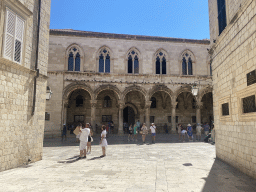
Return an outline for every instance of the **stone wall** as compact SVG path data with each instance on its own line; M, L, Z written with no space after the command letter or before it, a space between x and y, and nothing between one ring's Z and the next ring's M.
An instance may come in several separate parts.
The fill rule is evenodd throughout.
M256 112L244 113L243 106L243 98L256 94L256 85L254 84L247 86L247 74L256 69L255 65L256 61L256 31L256 4L254 0L242 1L227 1L227 6L229 9L228 18L234 17L227 22L227 26L219 37L215 30L216 28L216 12L217 0L209 0L211 36L211 40L216 38L216 43L212 43L210 52L212 53L213 81L213 93L216 136L216 151L217 157L236 167L245 173L255 178L256 178L256 139L254 136L256 133L256 120L255 122ZM222 104L226 103L229 103L229 115L223 115L222 110Z
M37 79L35 112L32 116L32 110L34 91L34 77L36 76L35 65L35 55L37 25L38 1L31 0L19 1L8 1L0 0L1 10L1 31L0 29L1 38L5 37L5 20L6 6L25 20L25 25L23 51L22 60L20 64L5 58L1 51L0 60L0 109L1 113L0 118L0 171L2 171L22 165L30 162L34 162L42 159L43 138L45 121L44 122L45 112L45 108L47 77L46 69L48 64L49 20L50 22L50 0L43 0L42 3L39 48L38 66L39 72L39 76ZM3 43L0 44L0 51L3 50Z

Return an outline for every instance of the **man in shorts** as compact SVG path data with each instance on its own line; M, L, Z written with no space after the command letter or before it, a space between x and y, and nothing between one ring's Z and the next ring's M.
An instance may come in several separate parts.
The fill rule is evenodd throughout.
M79 148L80 150L80 154L79 159L84 158L86 158L86 148L88 140L88 137L90 133L89 124L90 123L86 123L86 127L82 126L82 129L80 131L80 138L79 136L80 144Z
M154 123L152 123L150 128L152 136L152 143L155 143L156 129L156 125L155 127Z

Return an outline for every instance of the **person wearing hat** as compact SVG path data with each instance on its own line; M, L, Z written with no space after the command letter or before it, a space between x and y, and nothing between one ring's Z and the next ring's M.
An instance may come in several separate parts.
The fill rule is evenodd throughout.
M150 128L152 136L152 143L155 143L156 129L156 125L155 127L154 123L152 123Z
M67 133L67 129L66 124L63 124L62 135L62 142L64 138L65 135L65 140L67 140L67 135L66 137Z
M79 136L80 143L79 147L80 151L80 154L79 159L84 158L86 158L86 150L88 139L88 137L90 133L89 125L87 122L86 127L83 125L81 130L80 131L80 138Z
M202 128L200 123L197 123L196 132L196 140L201 141L201 131L204 129Z
M192 133L193 130L191 124L188 124L187 127L187 133L189 141L193 141L193 131Z
M142 139L143 143L145 143L145 139L147 134L148 134L148 130L145 123L143 123L143 125L141 129L142 133Z

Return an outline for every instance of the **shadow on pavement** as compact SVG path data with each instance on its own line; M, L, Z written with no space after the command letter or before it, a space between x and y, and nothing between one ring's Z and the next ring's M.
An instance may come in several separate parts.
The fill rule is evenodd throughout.
M253 179L241 172L235 168L218 159L215 159L215 161L211 169L207 178L203 178L206 182L202 190L202 192L221 192L225 191L240 192L255 192L256 190L256 180Z
M58 161L58 163L68 163L66 164L70 163L73 163L78 161L79 160L86 159L84 158L80 159L79 156L79 155L72 157L67 159L67 160L62 161Z
M94 157L90 159L87 160L95 160L103 158L105 156L101 156L97 157Z

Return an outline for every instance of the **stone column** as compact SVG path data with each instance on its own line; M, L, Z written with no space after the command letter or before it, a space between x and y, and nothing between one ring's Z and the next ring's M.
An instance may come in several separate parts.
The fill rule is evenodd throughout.
M96 110L97 100L90 100L91 106L91 125L94 132L96 132L95 120L96 114Z
M153 101L146 101L145 106L145 111L146 121L146 125L149 129L150 125L150 112L151 102Z
M67 123L67 114L68 104L68 100L65 100L63 103L63 121L61 127L62 129L62 125Z
M123 131L123 109L125 105L125 103L121 101L118 101L119 113L119 124L118 133L119 135L123 135L124 134Z
M171 123L172 123L171 133L175 133L176 131L176 107L178 103L179 102L172 102L171 106L172 110L172 119Z
M201 125L201 109L203 106L203 102L197 102L196 105L196 123L200 123Z

